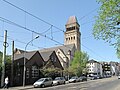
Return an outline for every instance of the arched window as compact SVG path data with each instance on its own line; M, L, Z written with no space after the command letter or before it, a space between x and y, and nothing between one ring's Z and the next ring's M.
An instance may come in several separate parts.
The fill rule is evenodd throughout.
M68 39L69 38L66 38L66 42Z
M74 39L75 41L75 37L74 35Z
M70 36L69 39L70 41Z

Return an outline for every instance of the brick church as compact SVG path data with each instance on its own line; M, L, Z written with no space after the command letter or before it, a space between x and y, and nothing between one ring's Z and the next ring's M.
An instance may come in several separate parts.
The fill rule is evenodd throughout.
M69 67L70 63L72 60L74 56L75 51L77 50L81 50L81 39L80 26L78 22L76 17L74 16L70 16L65 26L66 28L66 30L64 34L64 45L62 46L58 46L45 49L34 51L26 51L25 53L26 53L24 57L24 53L24 50L21 50L16 48L14 54L14 66L16 69L14 75L14 84L17 85L22 85L23 72L23 68L24 64L23 65L24 59L25 58L26 60L26 65L25 63L26 71L26 84L31 84L35 81L41 77L42 77L40 70L40 68L41 68L47 65L47 67L51 67L51 66L55 68L60 68L62 70ZM51 62L53 64L47 64Z

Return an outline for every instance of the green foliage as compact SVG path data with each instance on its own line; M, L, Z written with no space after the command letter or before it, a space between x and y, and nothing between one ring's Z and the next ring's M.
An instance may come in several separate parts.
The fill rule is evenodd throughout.
M10 55L6 55L6 64L10 64L11 62L11 56ZM2 66L2 60L3 54L4 53L0 52L0 69Z
M118 41L117 53L118 58L120 59L120 38Z
M86 67L87 61L88 63L89 58L88 54L84 52L77 51L76 50L75 55L71 63L70 68L74 73L74 75L81 76L79 75L83 74L83 71Z
M41 70L41 71L45 77L53 77L54 75L62 72L62 70L58 68L44 68L42 69Z
M101 39L105 41L106 42L110 43L110 45L113 45L116 49L120 48L120 40L119 42L120 34L120 27L117 27L117 23L120 22L120 0L97 0L97 2L101 4L100 8L98 12L98 16L96 16L96 21L94 25L93 34L96 40L97 39ZM119 57L120 57L120 52L117 52Z
M2 60L2 52L0 52L0 66L1 68Z
M75 75L74 72L75 71L71 68L65 68L63 71L63 75L66 76L70 75L69 76Z

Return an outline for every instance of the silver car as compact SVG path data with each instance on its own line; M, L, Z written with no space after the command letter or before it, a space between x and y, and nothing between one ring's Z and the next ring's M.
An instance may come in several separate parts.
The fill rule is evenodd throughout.
M120 79L120 75L118 75L118 79Z
M54 81L53 79L53 85L56 85L65 84L65 78L63 77L56 77Z
M43 87L41 88L48 86L52 86L53 82L51 78L42 78L38 80L32 85L35 87Z
M80 81L78 77L76 76L75 76L71 77L71 79L69 81L69 83L74 82L79 82Z

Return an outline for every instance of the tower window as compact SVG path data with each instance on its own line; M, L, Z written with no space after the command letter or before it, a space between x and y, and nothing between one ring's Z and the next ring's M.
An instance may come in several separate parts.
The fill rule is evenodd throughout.
M70 41L70 36L69 39Z
M79 32L79 28L77 27L76 28Z
M74 35L74 39L75 41L75 37Z
M68 39L69 38L66 38L66 42Z
M70 27L66 29L68 30L66 31L75 30L75 26L74 27Z

